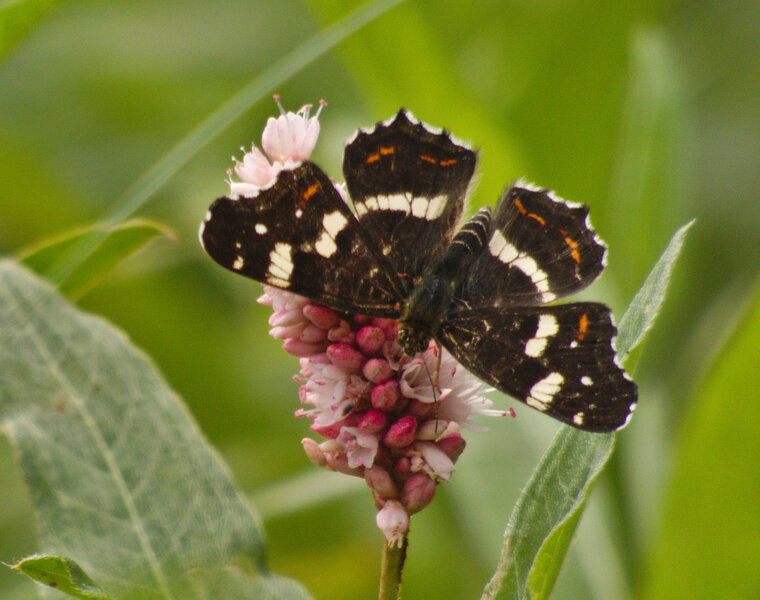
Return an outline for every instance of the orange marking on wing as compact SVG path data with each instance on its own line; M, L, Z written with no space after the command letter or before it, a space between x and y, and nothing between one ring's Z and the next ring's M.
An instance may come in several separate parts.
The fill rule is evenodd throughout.
M424 161L428 162L432 164L436 164L436 160L433 158L429 156L425 155L420 155L420 159Z
M579 323L578 331L575 337L578 341L582 341L586 334L588 330L589 321L586 313L583 313L580 318Z
M580 255L577 249L579 245L571 238L566 236L565 241L571 249L571 254L572 258L577 262L575 263L580 263Z
M457 163L458 159L451 158L453 159L449 159L440 161L440 166L446 167L451 166Z
M382 147L382 145L379 149L380 154L384 156L385 155L393 154L396 148L392 146L388 147Z
M545 219L540 216L534 213L528 213L527 216L532 218L536 220L543 226L545 225Z
M370 155L366 158L365 163L369 164L377 161L381 158L379 153L375 153Z
M514 203L520 212L521 214L525 215L527 212L521 202L518 198L514 198Z
M320 189L320 184L317 182L315 182L306 189L302 194L302 199L305 203Z

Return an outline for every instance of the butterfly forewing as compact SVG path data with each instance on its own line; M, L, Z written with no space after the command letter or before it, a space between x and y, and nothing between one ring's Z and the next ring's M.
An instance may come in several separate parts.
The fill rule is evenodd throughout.
M602 304L585 302L545 307L492 308L458 312L443 322L438 338L457 360L473 373L494 387L563 422L588 431L611 431L624 426L636 402L637 388L616 362L612 341L616 333L608 308Z
M335 189L329 178L313 163L305 162L292 168L281 171L272 185L262 188L255 196L221 197L211 205L200 234L203 247L214 260L230 270L270 285L291 291L338 310L375 316L398 317L401 286L387 260L377 252L350 210Z
M604 269L605 247L587 221L588 206L570 203L557 198L548 191L514 185L503 194L493 214L490 233L480 254L473 263L458 296L471 307L536 305L549 303L587 287Z
M347 186L359 220L369 235L373 237L396 271L410 287L445 251L460 220L464 207L466 192L476 164L476 153L465 146L454 143L447 133L434 130L417 121L403 109L390 122L379 124L371 131L359 131L345 149L343 169Z

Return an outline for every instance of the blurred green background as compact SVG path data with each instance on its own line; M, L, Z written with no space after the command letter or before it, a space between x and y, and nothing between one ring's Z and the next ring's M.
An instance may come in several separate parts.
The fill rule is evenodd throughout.
M658 325L628 363L640 386L640 406L630 426L619 436L616 456L598 485L555 591L555 598L760 598L760 411L758 263L760 251L760 2L487 1L476 3L425 0L402 3L266 93L239 119L204 146L138 213L170 225L177 239L161 238L133 257L78 303L112 320L152 355L190 408L264 518L273 570L302 580L317 598L338 600L375 597L381 544L369 493L360 482L317 470L308 463L298 441L309 432L306 420L294 420L297 362L267 336L269 309L256 304L259 286L218 268L198 247L196 231L210 201L226 192L225 173L240 147L258 141L267 116L277 113L270 93L279 92L287 109L327 99L315 160L339 180L343 144L356 128L388 117L403 105L430 124L446 127L480 148L480 175L471 206L493 203L505 183L522 176L573 200L590 204L592 221L610 248L609 270L583 297L605 300L619 317L676 228L696 216ZM97 221L118 206L120 195L181 138L265 68L359 4L352 1L77 1L60 3L26 1L0 4L0 253L9 254L69 228ZM406 598L476 598L494 569L510 508L558 424L517 405L518 419L493 420L487 433L471 434L453 482L439 489L434 505L414 519L403 593ZM35 551L35 526L21 476L6 438L0 438L0 561L11 562ZM0 597L33 598L34 586L4 567L0 572ZM499 407L517 403L495 395Z

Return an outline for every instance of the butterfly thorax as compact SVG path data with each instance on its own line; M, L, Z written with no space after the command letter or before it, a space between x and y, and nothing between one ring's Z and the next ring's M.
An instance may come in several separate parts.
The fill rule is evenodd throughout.
M400 321L400 327L398 340L406 355L410 356L423 351L428 347L429 340L436 335L445 312L450 305L454 291L451 281L434 274L423 279L413 290L403 309Z
M466 224L462 227L439 262L422 279L413 289L404 307L400 320L399 342L407 355L423 351L427 348L430 339L437 334L441 323L450 309L455 305L456 292L467 274L469 265L481 250L485 242L488 224L490 220L490 209L486 207L480 211Z

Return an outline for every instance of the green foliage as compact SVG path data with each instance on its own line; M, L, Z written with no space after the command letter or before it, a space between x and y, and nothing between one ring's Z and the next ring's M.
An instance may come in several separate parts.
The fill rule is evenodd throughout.
M279 91L287 108L326 98L316 159L339 181L342 142L357 128L390 116L400 106L480 147L480 183L473 193L473 205L492 203L506 182L520 176L555 189L562 197L591 204L591 220L610 249L610 265L601 281L582 296L611 303L618 317L674 228L696 216L656 326L633 358L642 400L630 426L616 438L616 449L580 521L552 598L638 598L733 597L756 597L757 452L752 359L757 354L755 290L760 252L760 114L757 110L760 76L760 4L708 2L556 3L381 2L300 0L192 2L62 3L16 0L0 7L0 251L10 255L100 219L107 227L83 245L92 252L109 229L137 211L177 232L177 244L157 238L129 261L128 269L118 266L78 301L82 307L120 325L155 359L242 484L261 503L273 569L301 579L319 597L343 600L375 596L380 539L366 490L325 472L316 477L297 444L307 425L288 418L297 405L296 366L266 335L267 312L253 303L259 288L215 268L197 246L196 229L210 201L227 190L223 180L230 154L258 139L265 119L275 111L267 95ZM489 423L490 433L467 434L468 446L451 484L441 487L433 504L415 518L404 584L404 597L476 598L493 571L509 509L555 434L555 424L517 405L518 419ZM78 556L39 544L26 486L6 438L0 441L0 560L10 564L38 550L78 565L103 590L102 574ZM269 575L260 577L236 564L195 591L215 599L237 585L235 597L298 585ZM527 587L544 591L581 511L572 511L539 552ZM8 569L0 569L0 596L14 600L35 597L34 584ZM51 254L59 282L84 258L80 253L72 262ZM640 327L627 316L619 320L622 347L630 326ZM589 493L582 483L572 507Z
M728 597L739 600L757 598L760 593L760 578L753 576L760 561L760 511L757 506L760 487L760 446L757 442L757 428L760 421L760 405L757 392L760 387L760 371L755 363L760 353L760 293L755 290L752 303L724 352L697 390L693 398L693 411L684 422L673 467L673 477L665 491L663 515L655 537L648 567L649 576L643 598L687 597L697 599Z
M18 257L27 267L44 276L53 274L63 257L79 256L78 265L58 285L59 290L71 299L77 299L98 283L124 260L146 245L152 239L159 234L172 235L165 227L157 223L135 219L124 223L105 232L102 228L89 228L66 233L51 240L46 240L20 252ZM82 259L82 249L90 247L95 248Z
M239 587L237 573L228 584L223 573L241 568L258 576L267 572L261 531L255 516L231 483L226 468L210 448L180 402L150 361L113 327L72 307L53 290L11 261L0 262L0 369L4 375L0 389L0 424L16 445L24 474L37 513L45 551L56 556L21 564L18 568L49 584L66 584L80 594L98 584L109 598L206 598L204 572L214 576L216 590Z
M61 591L70 596L84 600L113 600L113 596L106 595L103 590L98 587L74 561L56 556L42 555L34 555L21 561L12 567L48 587Z

